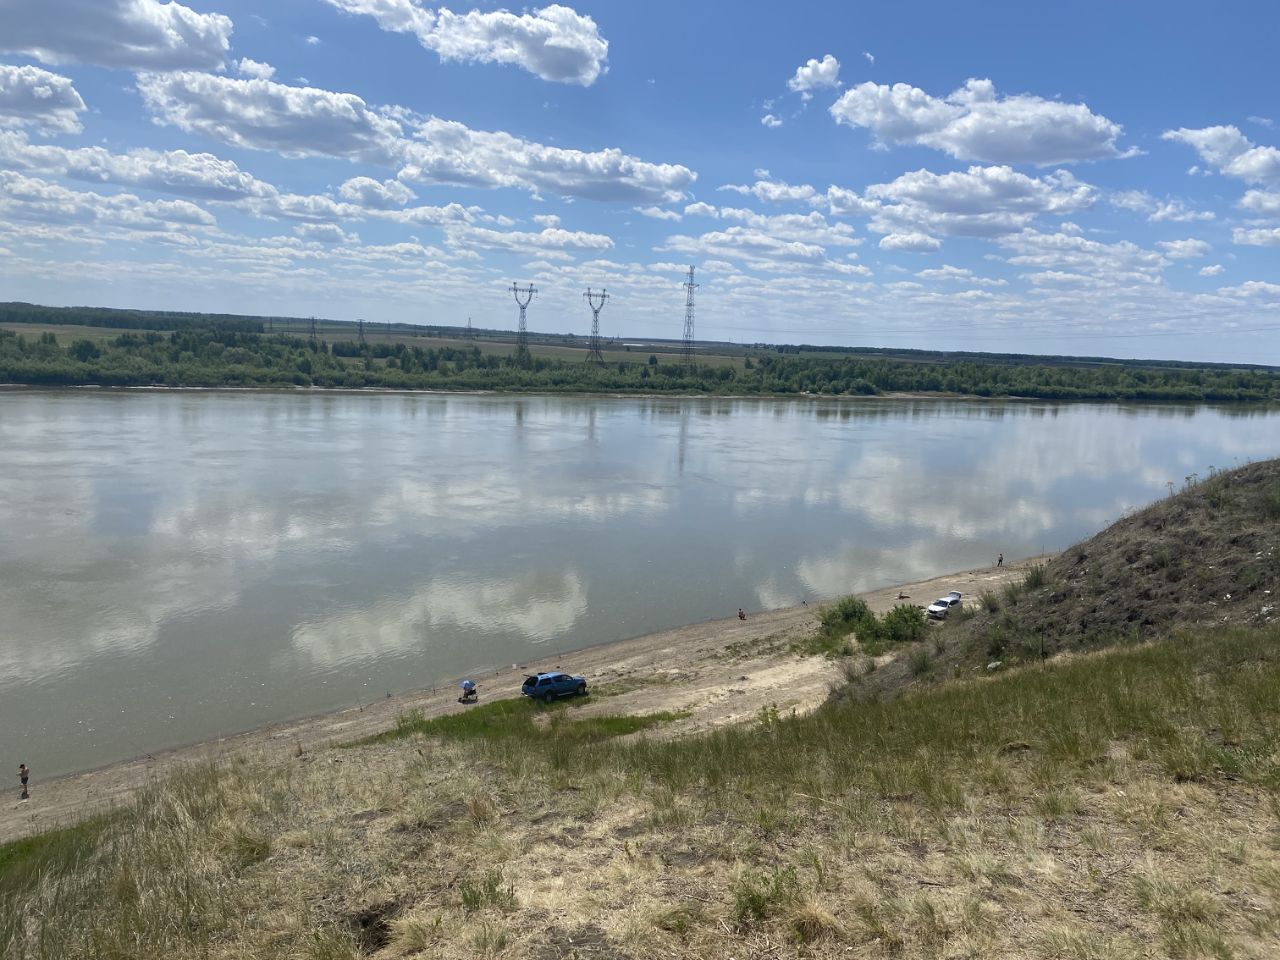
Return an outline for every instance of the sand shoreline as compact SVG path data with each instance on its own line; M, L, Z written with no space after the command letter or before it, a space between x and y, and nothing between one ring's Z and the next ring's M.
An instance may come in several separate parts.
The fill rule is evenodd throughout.
M789 642L815 630L820 603L803 604L754 614L743 622L732 616L603 643L477 675L482 700L517 696L524 673L561 668L588 676L595 686L660 673L664 682L599 700L583 709L603 713L641 713L665 710L685 711L690 716L666 732L673 736L742 720L767 706L804 711L818 706L839 674L836 664L819 657L800 657L788 651ZM456 687L452 683L380 699L366 705L276 723L43 781L33 779L29 802L17 802L16 791L0 807L0 843L72 823L126 802L137 789L184 767L238 756L307 762L329 747L385 730L393 725L397 715L413 709L433 716L466 708L456 704ZM968 598L1018 577L1043 557L1031 557L998 568L990 567L955 572L913 583L886 587L859 594L880 613L898 602L925 604L950 589L960 589Z

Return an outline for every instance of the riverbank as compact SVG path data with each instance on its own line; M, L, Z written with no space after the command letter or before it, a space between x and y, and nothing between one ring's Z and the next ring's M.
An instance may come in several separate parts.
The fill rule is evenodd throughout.
M581 710L583 715L679 712L684 718L660 728L662 736L677 736L737 722L774 707L781 713L810 711L824 700L831 684L839 679L839 666L824 657L803 657L790 652L790 644L815 632L819 607L815 602L751 615L745 622L734 617L697 623L522 664L478 677L482 702L517 695L525 673L562 668L589 677L594 687L611 693ZM389 729L400 714L415 710L430 718L467 709L455 702L456 686L445 686L378 700L368 705L266 727L43 782L38 779L38 757L30 761L37 771L29 802L19 802L12 793L0 809L0 844L75 822L127 802L140 788L189 766L237 757L264 759L306 756ZM927 604L937 596L955 588L971 599L1021 577L1039 558L1029 558L1003 566L973 569L859 594L877 614L899 603Z

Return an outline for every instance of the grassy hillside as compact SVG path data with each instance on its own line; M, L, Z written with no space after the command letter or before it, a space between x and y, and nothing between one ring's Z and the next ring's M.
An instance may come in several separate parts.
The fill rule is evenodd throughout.
M409 716L372 741L275 760L198 769L147 791L131 810L0 850L0 956L19 958L157 958L558 957L605 958L800 957L1269 958L1280 942L1280 625L1268 608L1276 567L1264 564L1280 521L1271 511L1277 463L1217 475L1079 545L978 615L927 632L876 635L882 655L847 657L853 691L802 717L765 710L755 721L687 739L663 735L671 715L613 718L560 705L504 701L436 721ZM1008 631L1001 669L986 670L986 647L995 624ZM1237 603L1215 599L1232 591L1252 568L1262 572ZM913 681L898 697L883 697L895 672Z

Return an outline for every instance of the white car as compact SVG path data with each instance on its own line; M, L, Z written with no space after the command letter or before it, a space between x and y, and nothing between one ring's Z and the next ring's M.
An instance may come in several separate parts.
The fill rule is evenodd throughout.
M962 596L960 592L952 591L945 596L937 600L926 608L927 616L932 619L944 619L952 609L962 607Z

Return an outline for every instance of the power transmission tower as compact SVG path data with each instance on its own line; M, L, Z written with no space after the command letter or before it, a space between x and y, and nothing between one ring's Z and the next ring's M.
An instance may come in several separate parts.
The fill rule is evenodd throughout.
M604 288L596 295L589 287L584 296L593 314L592 328L588 347L587 362L604 363L600 345L599 316L605 302L610 297Z
M694 281L694 268L691 264L688 273L688 278L684 285L687 291L682 350L682 360L685 365L692 365L694 361L694 291L698 285Z
M473 339L473 335L472 320L469 315L466 326L466 339L469 340Z
M358 319L358 343L365 343L364 327L364 323L363 319Z
M526 309L537 291L531 283L522 289L514 281L510 289L519 308L519 319L515 355L515 362L521 366L528 366L530 361L526 320Z
M310 339L313 344L317 341L316 320L313 315L310 319Z

